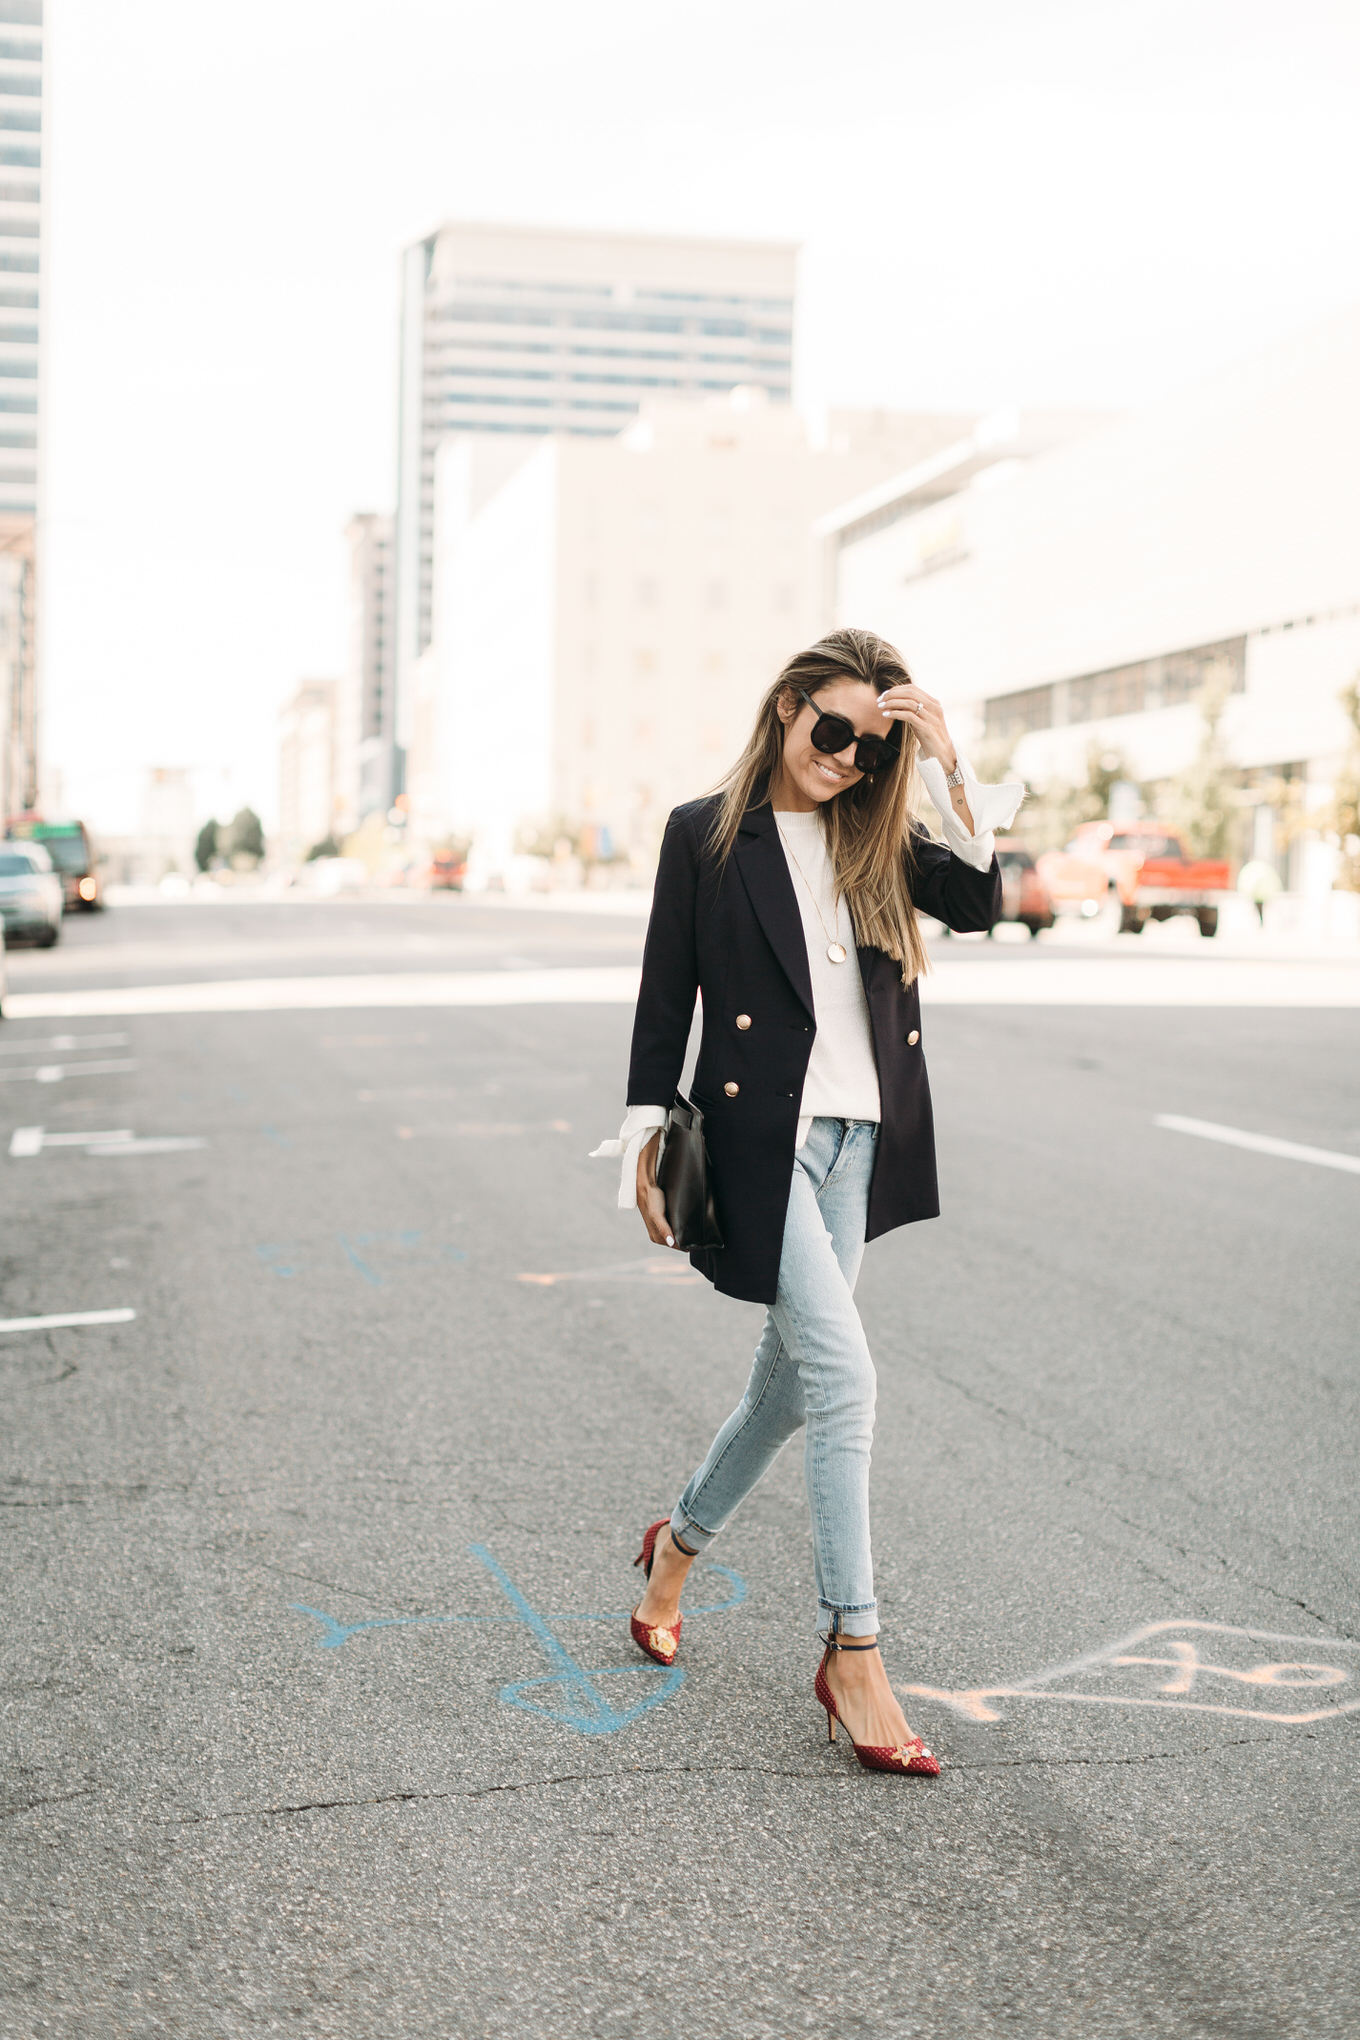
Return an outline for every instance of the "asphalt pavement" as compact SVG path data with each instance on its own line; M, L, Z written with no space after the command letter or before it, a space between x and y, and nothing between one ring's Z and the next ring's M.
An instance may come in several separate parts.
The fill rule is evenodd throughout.
M640 1533L672 1500L742 1388L761 1312L715 1295L615 1208L617 1168L586 1153L619 1125L630 1019L622 1002L390 1006L48 1017L54 993L230 979L533 972L636 964L642 921L445 901L131 905L70 923L57 951L10 953L11 1013L0 1025L4 1557L0 2028L4 2035L711 2040L831 2033L1026 2040L1349 2040L1360 2028L1356 1902L1360 1359L1360 1003L1230 1004L1074 1004L1071 984L1132 945L938 945L950 967L1055 961L1055 1004L936 1001L925 1009L945 1216L872 1245L858 1295L881 1378L871 1497L888 1672L945 1768L936 1782L870 1776L824 1739L801 1455L792 1447L692 1576L679 1678L641 1660L627 1637ZM1156 1123L1170 1117L1319 1151L1330 1163L1244 1148ZM1175 947L1177 971L1220 968L1209 944ZM135 1316L13 1330L14 1321L117 1312Z

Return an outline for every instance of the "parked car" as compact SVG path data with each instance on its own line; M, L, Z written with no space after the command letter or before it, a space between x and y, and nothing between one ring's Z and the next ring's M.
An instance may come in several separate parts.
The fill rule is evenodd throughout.
M1225 860L1193 858L1179 832L1160 823L1142 820L1114 826L1107 821L1083 824L1062 852L1046 852L1038 861L1039 871L1059 911L1076 911L1091 918L1109 901L1118 907L1120 933L1141 933L1149 919L1165 920L1179 914L1193 915L1203 936L1211 937L1217 933L1219 906L1232 881L1230 867Z
M462 890L467 870L466 858L451 852L436 850L432 855L426 881L431 889Z
M0 919L0 1018L4 1018L4 1001L8 990L5 953L6 947L3 921Z
M98 854L89 830L82 821L46 821L32 813L11 819L6 830L7 839L41 843L47 851L62 881L66 910L101 910L104 904Z
M43 844L8 840L0 842L0 913L8 941L23 936L46 948L55 944L59 938L64 904L62 883Z
M1183 914L1195 917L1202 936L1211 937L1217 933L1220 901L1231 887L1231 871L1227 860L1193 857L1179 832L1160 823L1140 820L1115 827L1108 822L1087 824L1077 831L1072 846L1078 854L1098 858L1120 902L1120 933L1141 933L1149 918L1161 921Z
M1003 898L1001 920L1023 924L1028 927L1032 938L1054 925L1056 917L1051 899L1029 851L1014 838L997 838L995 848L1002 878Z
M1036 869L1056 914L1093 919L1099 916L1110 894L1111 882L1103 863L1095 856L1079 852L1074 842L1064 850L1044 852L1036 861Z

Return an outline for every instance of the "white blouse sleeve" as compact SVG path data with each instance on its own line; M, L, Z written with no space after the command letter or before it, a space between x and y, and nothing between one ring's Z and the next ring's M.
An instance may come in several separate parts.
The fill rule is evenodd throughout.
M630 1211L636 1207L636 1173L638 1154L654 1131L667 1125L669 1116L665 1107L646 1105L629 1109L622 1124L618 1138L605 1141L590 1154L590 1158L623 1158L617 1208Z
M946 840L952 852L976 869L986 871L993 857L995 832L1008 829L1026 794L1024 782L1008 782L997 785L981 785L969 761L959 752L958 764L964 775L964 788L974 823L974 833L970 836L952 805L944 767L936 758L920 758L917 765L927 792L940 817Z

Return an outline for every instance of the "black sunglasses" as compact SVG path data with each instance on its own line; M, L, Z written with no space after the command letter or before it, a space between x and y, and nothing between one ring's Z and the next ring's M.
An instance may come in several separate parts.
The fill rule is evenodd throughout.
M901 724L896 722L886 738L870 734L858 736L853 725L847 718L835 713L819 713L810 733L813 748L826 755L837 754L855 742L854 765L861 773L871 774L893 762L899 754L901 746ZM803 688L797 688L801 699L816 710L815 700Z

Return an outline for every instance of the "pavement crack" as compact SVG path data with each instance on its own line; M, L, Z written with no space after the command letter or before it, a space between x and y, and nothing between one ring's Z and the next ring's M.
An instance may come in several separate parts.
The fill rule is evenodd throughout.
M338 1583L299 1571L279 1566L266 1561L255 1561L256 1569L265 1570L286 1578L302 1580L310 1584L320 1585L330 1591L372 1606L385 1605L372 1596Z
M318 1811L341 1810L455 1800L471 1800L573 1784L612 1783L621 1779L666 1778L688 1775L743 1775L820 1782L837 1782L832 1774L822 1771L752 1765L668 1765L643 1767L639 1765L622 1772L610 1771L560 1774L539 1778L501 1781L479 1786L426 1791L397 1791L354 1798L288 1803L249 1808L231 1812L193 1814L158 1824L167 1827L203 1825L216 1822L281 1817Z
M1152 1762L1177 1761L1204 1754L1214 1754L1222 1748L1273 1746L1282 1739L1271 1736L1235 1737L1218 1744L1205 1743L1172 1750L1148 1751L1125 1756L1070 1756L1054 1758L1042 1756L1006 1758L979 1762L949 1762L945 1768L961 1773L1030 1767L1054 1768L1073 1767L1105 1768L1135 1766Z
M1228 1576L1289 1606L1295 1607L1333 1633L1337 1641L1360 1642L1360 1638L1341 1628L1333 1617L1322 1614L1302 1598L1277 1588L1249 1574L1214 1547L1186 1545L1124 1514L1111 1503L1096 1494L1093 1498L1116 1521L1136 1531L1183 1559L1214 1562Z
M0 1818L6 1818L37 1810L43 1807L61 1804L91 1796L99 1789L95 1786L90 1786L73 1792L49 1795L14 1803L0 1807Z

